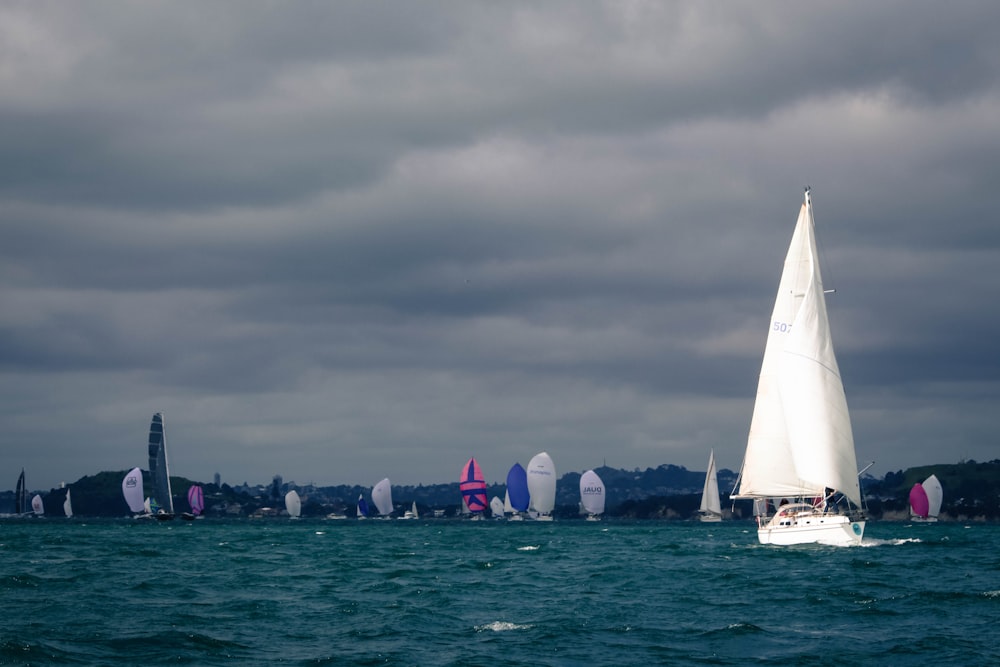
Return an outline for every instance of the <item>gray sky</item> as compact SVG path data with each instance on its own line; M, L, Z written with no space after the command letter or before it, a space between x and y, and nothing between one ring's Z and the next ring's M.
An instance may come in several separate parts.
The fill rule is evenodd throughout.
M916 465L998 457L1000 229L993 205L1000 166L1000 4L961 2L945 10L932 3L362 2L6 3L0 9L0 488L11 488L22 466L36 489L104 470L146 466L145 440L152 412L164 412L173 475L266 483L275 472L300 483L448 483L474 455L491 483L546 449L560 474L602 465L645 468L671 463L702 471L714 446L720 467L740 468L770 309L805 184L812 186L834 337L852 412L859 463L875 459L875 474Z

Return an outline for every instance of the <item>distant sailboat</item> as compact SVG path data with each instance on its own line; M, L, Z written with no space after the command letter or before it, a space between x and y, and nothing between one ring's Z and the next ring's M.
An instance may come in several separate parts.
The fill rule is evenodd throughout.
M67 487L64 501L63 506L64 513L67 518L71 518L73 516L73 512L70 492L70 488Z
M556 484L556 471L551 457L545 452L541 452L532 458L526 470L527 478L527 484L530 496L530 509L534 510L533 518L540 521L552 521L552 512L555 504Z
M15 500L15 515L21 515L27 513L29 505L27 497L27 490L25 480L25 472L23 468L22 469L16 483Z
M530 495L528 487L526 471L519 463L515 463L508 472L507 479L507 490L505 502L505 512L507 512L507 506L509 502L511 515L508 520L523 520L523 514L528 511L530 503Z
M145 504L142 473L140 468L136 467L127 473L122 482L122 490L124 498L131 512L135 514L142 514L148 511Z
M358 519L364 519L368 517L369 513L369 508L363 494L359 494L356 509Z
M292 489L286 493L284 500L287 513L291 518L296 519L301 516L301 500L299 495L296 490Z
M912 488L909 495L911 511L911 519L920 522L937 522L943 500L943 489L938 479L932 474L922 483L918 482Z
M189 505L191 512L186 512L181 515L185 520L192 520L200 517L204 510L204 496L202 487L198 485L192 485L189 489L187 495Z
M490 504L491 514L494 519L503 519L505 511L505 504L498 496L494 496L491 500Z
M390 480L386 478L376 484L373 488L371 496L374 503L381 517L387 517L393 512L393 506Z
M154 513L157 519L166 520L174 519L174 508L170 482L165 433L162 413L154 413L151 422L148 443L149 467L153 492L151 498L151 506L158 505L159 509Z
M44 506L42 497L37 494L32 498L31 504L33 513L37 516L41 516L44 515Z
M711 450L708 465L699 512L701 513L700 520L703 522L718 522L722 520L721 501L718 486L717 471L714 456L714 450Z
M403 516L399 517L399 520L414 520L419 518L419 515L416 503L417 502L413 501L410 509L404 512Z
M470 458L462 469L460 476L460 488L464 503L475 520L482 518L487 506L486 484L481 468L474 458Z
M739 490L732 498L787 498L771 519L758 518L758 540L763 544L787 545L819 542L850 545L860 543L866 525L860 510L843 512L834 501L838 495L859 509L861 504L855 449L846 398L833 348L818 257L810 192L807 188L785 261L768 331L744 462L740 473Z
M587 470L581 475L579 485L580 483L581 506L583 510L587 515L587 520L594 521L599 520L600 515L604 513L605 507L605 491L603 482L597 473L592 470Z

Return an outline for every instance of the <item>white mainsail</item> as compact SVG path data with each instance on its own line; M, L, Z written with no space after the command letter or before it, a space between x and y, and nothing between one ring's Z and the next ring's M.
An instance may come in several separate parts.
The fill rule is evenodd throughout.
M292 489L286 493L284 499L287 513L293 518L299 518L301 514L301 500L299 495L296 490Z
M713 450L711 450L704 484L702 497L699 511L703 514L703 520L712 517L716 517L721 518L722 513L721 508L721 502L718 485L717 471Z
M531 507L541 516L548 516L554 508L556 489L556 473L552 459L546 452L541 452L532 458L527 467L527 483L530 496Z
M816 245L811 199L807 190L786 258L770 322L743 468L737 497L822 497L826 488L836 489L857 506L861 504L854 444L846 398L832 344Z
M581 504L584 511L591 516L597 516L603 514L605 507L605 491L603 482L597 473L592 470L587 470L581 475L579 484L580 486Z
M73 515L72 505L70 492L70 488L66 488L66 494L65 499L63 505L64 513L67 518L71 518Z
M373 488L372 493L372 500L381 516L387 516L392 513L393 509L390 480L386 478L377 483Z

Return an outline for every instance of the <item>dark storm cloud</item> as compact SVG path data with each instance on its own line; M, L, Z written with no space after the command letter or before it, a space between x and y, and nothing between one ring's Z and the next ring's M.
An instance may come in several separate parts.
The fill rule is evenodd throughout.
M703 465L712 446L724 467L739 467L768 315L803 185L813 185L836 343L854 417L859 459L880 459L878 471L955 458L940 451L988 459L997 435L989 413L997 395L997 281L990 281L1000 241L991 199L1000 148L997 126L1000 9L972 3L948 12L909 3L717 6L688 3L338 3L206 3L183 13L172 3L41 3L7 5L0 12L0 405L4 463L35 468L38 485L140 463L149 414L166 412L176 473L205 480L218 468L226 481L265 481L271 474L320 483L450 481L469 454L478 457L491 481L546 448L561 472L593 466Z

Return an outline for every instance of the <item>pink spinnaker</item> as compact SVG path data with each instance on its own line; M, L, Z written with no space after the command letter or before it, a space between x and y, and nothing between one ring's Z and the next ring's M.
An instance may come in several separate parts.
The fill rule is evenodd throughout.
M483 513L487 506L486 484L481 468L474 458L471 458L463 468L460 479L460 487L464 501L471 513Z
M912 488L909 494L909 501L913 515L923 518L927 518L929 511L929 502L928 497L921 483L917 482Z

